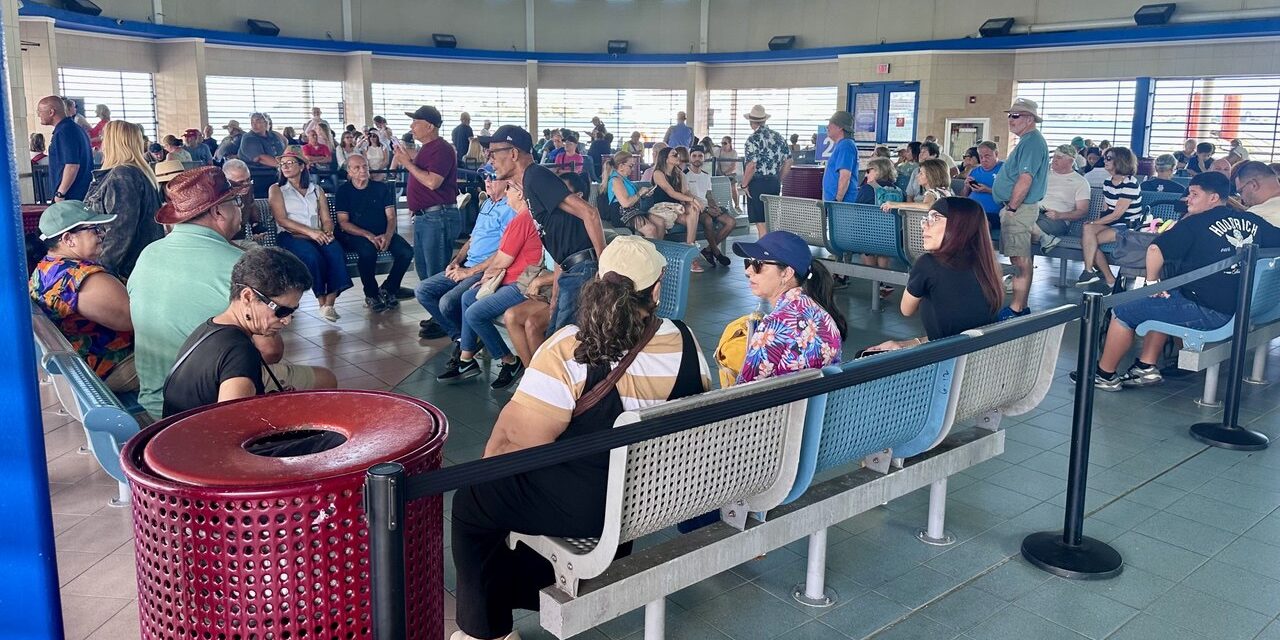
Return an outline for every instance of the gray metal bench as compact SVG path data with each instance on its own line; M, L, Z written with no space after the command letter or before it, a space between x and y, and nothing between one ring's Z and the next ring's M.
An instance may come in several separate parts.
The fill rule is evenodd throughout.
M75 351L67 340L42 311L33 305L31 316L36 347L41 367L66 413L82 424L86 437L88 450L107 474L118 483L118 496L109 501L109 506L122 507L130 504L130 493L127 480L120 463L119 452L128 438L139 431L139 424L116 396Z
M267 199L255 199L254 201L261 223L265 229L258 243L264 246L277 246L277 239L278 229ZM389 271L393 262L393 255L388 251L382 251L377 254L377 273L384 274ZM327 194L329 213L335 229L338 229L338 221L337 212L335 208L335 195ZM352 276L356 275L357 254L353 252L344 252L348 271ZM251 238L259 234L253 234L246 223L246 236Z
M1050 251L1042 251L1042 255L1059 260L1059 288L1068 287L1067 260L1083 261L1081 234L1085 224L1099 219L1105 211L1105 202L1102 189L1092 188L1088 212L1084 218L1072 222L1066 235L1061 237L1061 242ZM1144 191L1142 195L1144 204L1148 205L1157 217L1177 220L1180 216L1174 208L1174 203L1186 195L1162 192ZM1114 242L1099 246L1104 253L1110 253L1114 246Z

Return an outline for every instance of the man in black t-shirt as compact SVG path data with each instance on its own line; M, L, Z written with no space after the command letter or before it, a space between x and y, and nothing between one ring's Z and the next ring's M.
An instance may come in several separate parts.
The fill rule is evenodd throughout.
M552 314L547 336L575 320L580 288L596 274L598 257L605 247L604 234L598 211L579 195L573 194L552 171L535 163L531 153L532 139L529 133L520 127L506 125L499 128L492 137L480 137L480 143L485 147L499 179L506 179L523 185L524 196L532 216L539 226L544 246L556 263L551 300Z
M460 167L465 167L464 156L468 153L470 141L474 135L473 130L470 126L470 115L466 112L460 113L460 124L455 127L451 133L451 140L454 146L458 165Z
M1168 336L1154 331L1146 335L1140 355L1126 373L1117 375L1117 365L1133 344L1136 329L1142 322L1154 320L1198 330L1216 329L1227 324L1235 314L1240 276L1236 266L1169 291L1153 288L1155 295L1115 307L1094 381L1096 388L1116 392L1127 386L1145 386L1163 382L1157 365L1159 356ZM1228 178L1217 171L1195 175L1188 188L1187 213L1173 228L1155 238L1147 254L1147 284L1158 282L1166 264L1176 265L1176 272L1186 273L1230 256L1244 246L1251 244L1264 248L1280 247L1280 230L1253 213L1239 211L1226 205L1230 192Z
M397 295L402 279L413 259L413 249L396 231L395 195L390 186L384 183L370 180L367 160L362 155L352 155L347 158L346 166L349 181L337 189L335 204L341 232L337 237L344 249L357 254L357 267L364 292L366 306L376 312L398 307ZM393 259L392 267L380 287L375 279L377 256L379 251L390 251Z

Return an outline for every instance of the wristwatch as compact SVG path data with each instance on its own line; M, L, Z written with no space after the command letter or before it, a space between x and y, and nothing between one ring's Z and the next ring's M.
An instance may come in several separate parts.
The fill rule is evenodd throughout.
M55 198L61 198L65 199L67 195L67 194L61 191L56 191L54 195L55 195Z

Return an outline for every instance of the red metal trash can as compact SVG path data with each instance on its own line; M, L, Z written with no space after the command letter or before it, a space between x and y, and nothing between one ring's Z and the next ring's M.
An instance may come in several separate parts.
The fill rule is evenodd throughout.
M824 167L815 165L798 165L792 167L786 179L782 184L781 195L787 196L817 199L822 199L822 182Z
M164 419L133 437L121 453L132 491L139 606L142 639L261 640L351 639L372 637L369 543L362 493L365 469L379 462L400 462L410 474L439 468L448 427L444 414L428 403L390 393L342 390L274 394L214 405ZM443 503L439 496L411 502L405 513L406 612L410 637L437 639L443 636ZM294 455L300 447L315 450L327 447L323 452Z

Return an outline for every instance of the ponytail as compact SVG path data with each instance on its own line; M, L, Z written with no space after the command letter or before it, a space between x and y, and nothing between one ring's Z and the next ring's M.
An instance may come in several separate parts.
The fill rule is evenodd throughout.
M811 264L807 278L801 284L806 294L820 305L832 318L843 340L847 339L847 322L845 316L836 303L834 296L835 286L834 280L827 268L819 260L814 260Z
M634 291L634 281L613 271L600 278L590 280L581 290L577 320L579 342L574 351L574 361L588 365L608 365L621 359L626 352L637 344L649 319L656 312L656 303L653 298L653 286L641 291Z

